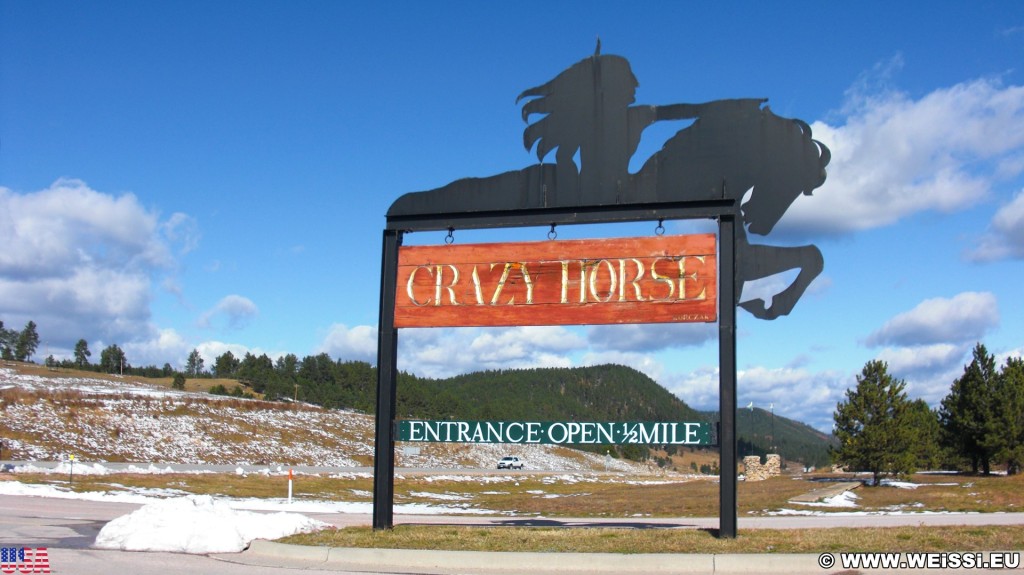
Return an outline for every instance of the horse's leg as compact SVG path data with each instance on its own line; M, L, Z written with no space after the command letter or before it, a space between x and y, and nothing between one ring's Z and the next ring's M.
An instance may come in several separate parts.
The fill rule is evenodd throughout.
M749 244L744 237L737 244L737 260L740 288L744 282L759 279L789 270L799 268L800 272L794 281L785 289L774 296L771 306L766 308L764 300L759 298L738 304L756 317L770 320L789 313L810 284L822 272L824 265L823 258L818 248L813 245L794 247L784 247Z

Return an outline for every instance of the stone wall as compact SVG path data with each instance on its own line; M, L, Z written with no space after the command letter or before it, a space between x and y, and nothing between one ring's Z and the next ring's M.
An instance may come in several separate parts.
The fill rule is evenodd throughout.
M761 481L781 474L781 457L777 454L768 454L766 462L762 464L759 456L754 455L744 457L743 461L745 477L746 481Z

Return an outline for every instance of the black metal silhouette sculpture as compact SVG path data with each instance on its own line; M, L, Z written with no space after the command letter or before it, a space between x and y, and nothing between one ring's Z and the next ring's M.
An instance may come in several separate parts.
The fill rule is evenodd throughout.
M383 240L378 366L373 522L375 530L393 527L394 463L398 331L394 319L399 247L405 232L449 229L647 221L674 218L716 218L719 231L719 384L721 472L719 537L734 538L737 530L736 383L736 308L734 302L758 318L771 319L788 314L824 265L816 246L778 247L748 243L748 234L769 235L793 201L823 184L831 153L812 137L807 123L774 115L762 99L729 99L696 104L634 105L637 81L624 57L600 54L599 50L546 83L521 93L525 149L534 149L540 163L489 177L461 179L434 190L406 194L394 202L388 211ZM676 133L634 173L628 170L645 128L663 120L692 120L691 124ZM768 304L760 299L738 303L743 283L794 269L800 270L794 281ZM544 162L554 150L554 163Z
M544 116L526 127L523 140L527 151L535 147L539 164L489 177L461 179L435 190L405 194L390 206L388 218L445 212L486 212L609 205L654 206L670 202L727 199L741 200L750 191L749 199L741 205L742 224L737 240L738 285L788 270L801 269L793 283L774 297L770 306L760 299L739 304L757 318L772 319L789 313L814 278L823 270L823 259L817 246L783 247L749 244L745 232L767 236L795 199L824 184L830 151L811 137L810 127L803 121L778 117L765 105L766 99L727 99L698 104L634 105L637 82L625 57L597 53L577 63L543 85L526 90L519 96L524 122L536 114ZM692 124L676 133L634 174L627 169L645 128L662 120L693 120ZM545 163L543 159L555 150L555 163Z

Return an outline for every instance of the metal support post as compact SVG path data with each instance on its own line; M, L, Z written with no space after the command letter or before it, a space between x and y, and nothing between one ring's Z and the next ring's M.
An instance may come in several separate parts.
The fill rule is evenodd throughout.
M398 336L394 321L398 259L398 249L401 244L402 232L395 230L384 230L383 242L380 307L378 330L377 391L374 473L373 528L377 530L393 528L394 478L395 459L394 423L396 411L397 367L397 348Z
M736 248L737 224L735 216L730 215L719 218L719 236L720 242L719 319L720 435L720 517L719 538L731 538L737 537L737 500L736 415L737 398L736 375Z

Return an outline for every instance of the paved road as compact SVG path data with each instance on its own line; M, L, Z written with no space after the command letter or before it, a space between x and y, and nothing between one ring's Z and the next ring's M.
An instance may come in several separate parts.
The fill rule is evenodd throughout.
M0 546L48 547L53 573L74 573L80 575L105 575L112 573L165 574L169 575L207 573L256 575L294 573L296 569L328 570L337 573L367 572L367 568L354 563L314 561L301 558L286 559L248 554L223 555L214 557L161 553L122 552L90 549L95 536L107 521L137 509L135 504L9 496L0 496ZM1000 513L996 514L961 514L739 518L739 529L764 528L784 529L788 528L875 527L902 525L999 525L1024 524L1024 513ZM574 527L600 526L634 528L717 528L718 518L655 518L635 519L468 517L442 516L401 516L396 516L396 524L557 526ZM815 556L777 556L750 555L732 559L738 573L745 564L756 572L769 572L774 561L780 565L777 572L826 574L815 564ZM675 556L670 571L680 571L686 561L699 572L725 573L726 556ZM497 573L489 559L480 559L489 567L427 570L419 571L407 564L388 566L380 562L374 566L377 573L453 572L464 573ZM369 515L331 513L307 515L338 526L370 525ZM565 575L584 572L546 558L552 568ZM700 565L715 565L720 567L701 571ZM654 566L649 563L642 572L655 572ZM654 558L660 564L666 558Z
M11 496L0 496L0 546L13 547L47 547L51 569L53 574L108 575L112 573L130 573L134 575L200 575L214 573L221 575L274 575L295 574L296 565L286 567L250 565L230 562L207 556L157 552L128 552L90 549L97 534L108 521L137 509L139 505L132 504ZM339 574L354 573L358 571L331 570Z

